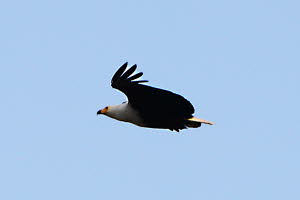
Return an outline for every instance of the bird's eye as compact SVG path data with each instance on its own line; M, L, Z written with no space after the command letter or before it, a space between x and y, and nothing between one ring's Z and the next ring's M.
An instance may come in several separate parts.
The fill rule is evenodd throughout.
M108 105L107 107L104 108L107 109L108 109Z

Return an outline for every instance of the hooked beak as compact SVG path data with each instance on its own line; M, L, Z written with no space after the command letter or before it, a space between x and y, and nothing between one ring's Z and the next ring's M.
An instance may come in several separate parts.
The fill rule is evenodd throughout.
M105 107L105 108L98 111L97 114L97 115L101 114L105 114L108 110L108 107Z
M97 113L97 115L102 114L102 110L99 110Z

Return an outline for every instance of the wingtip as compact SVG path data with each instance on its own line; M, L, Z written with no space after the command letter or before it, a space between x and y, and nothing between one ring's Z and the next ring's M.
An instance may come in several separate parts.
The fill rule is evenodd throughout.
M125 63L121 65L117 71L123 71L123 73L126 69L128 65L128 62L125 62Z
M136 81L132 81L132 83L145 83L150 81L147 80L140 80Z
M132 73L137 69L137 65L135 64L131 67L133 72Z
M129 62L125 62L115 73L112 78L112 82L116 81L120 76L121 78L122 73L123 74L127 67L128 63Z
M144 73L140 72L128 78L127 80L130 81L134 80L141 77L143 74Z
M134 74L135 69L136 71L137 65L136 64L132 66L128 69L128 70L123 73L125 74L122 74L121 78L123 79L127 79L133 72Z

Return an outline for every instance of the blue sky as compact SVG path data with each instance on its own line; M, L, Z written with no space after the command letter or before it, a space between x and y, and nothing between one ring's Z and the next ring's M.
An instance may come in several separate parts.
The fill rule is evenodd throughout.
M300 18L298 1L232 1L129 1L6 1L1 3L0 10L1 29L0 36L1 95L0 174L0 199L10 200L117 199L152 199L263 200L300 199L299 122L299 82ZM178 133L165 130L147 129L116 121L103 116L96 116L96 112L105 106L122 103L127 97L110 87L110 78L118 67L127 61L131 64L138 64L138 70L143 72L150 85L171 90L184 96L192 102L196 110L195 116L216 122L216 126L203 126L198 129L189 129Z

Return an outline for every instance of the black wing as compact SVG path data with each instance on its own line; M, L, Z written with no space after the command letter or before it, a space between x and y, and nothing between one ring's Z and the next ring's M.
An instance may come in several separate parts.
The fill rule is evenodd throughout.
M146 80L132 81L140 77L144 74L141 72L129 77L133 74L137 67L135 64L126 71L127 66L127 62L121 66L114 75L111 82L112 87L121 91L126 95L131 106L139 111L141 116L145 119L151 121L155 119L159 121L164 120L167 118L182 119L186 119L191 117L194 112L194 109L191 103L183 97L179 95L169 91L140 84L140 83L147 82Z
M139 83L148 82L147 80L131 81L134 80L141 77L144 74L141 72L130 77L129 76L136 70L137 66L138 65L134 65L125 72L125 71L127 67L128 63L126 62L119 68L112 78L111 83L111 85L112 87L121 91L127 95L125 91L127 91L128 87L131 87L132 85L136 85Z

